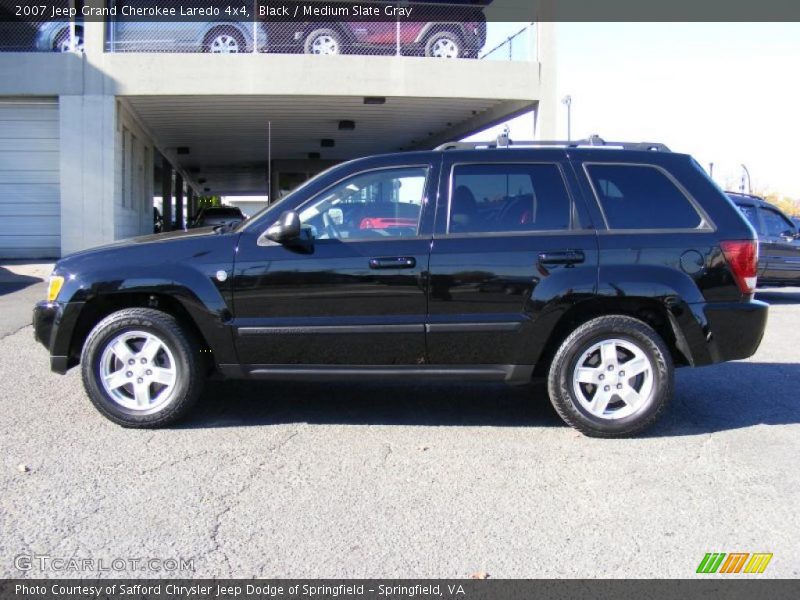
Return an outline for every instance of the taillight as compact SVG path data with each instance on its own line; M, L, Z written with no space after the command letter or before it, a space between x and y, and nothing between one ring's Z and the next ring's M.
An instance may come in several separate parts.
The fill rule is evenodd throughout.
M751 294L755 291L757 278L758 258L758 244L757 240L739 240L735 241L724 241L719 243L728 264L740 289L743 294Z

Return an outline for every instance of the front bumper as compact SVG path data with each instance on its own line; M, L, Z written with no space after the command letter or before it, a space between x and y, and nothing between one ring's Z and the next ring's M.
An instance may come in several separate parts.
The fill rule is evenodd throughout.
M70 338L79 310L83 303L76 303L64 304L56 302L41 301L36 304L33 311L32 321L35 340L41 343L50 353L50 366L52 371L64 374L70 366L69 361Z
M719 303L706 303L690 305L694 323L691 327L682 328L689 346L693 365L698 366L713 364L728 361L745 359L755 354L762 340L768 316L768 304L754 300L747 302Z

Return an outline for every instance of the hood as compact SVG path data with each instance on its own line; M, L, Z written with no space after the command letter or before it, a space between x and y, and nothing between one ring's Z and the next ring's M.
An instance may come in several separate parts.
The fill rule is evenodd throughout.
M139 264L179 260L198 252L204 252L208 249L228 246L233 250L238 232L227 231L221 234L212 227L174 231L131 238L75 252L60 259L56 264L56 269L69 267L77 270L79 266L88 264L116 262L124 264L131 259Z

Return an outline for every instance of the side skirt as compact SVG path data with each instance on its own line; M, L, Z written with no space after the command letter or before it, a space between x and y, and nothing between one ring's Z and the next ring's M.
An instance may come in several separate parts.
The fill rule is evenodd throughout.
M278 381L353 381L406 380L410 378L428 381L470 381L503 382L513 385L524 385L531 381L534 365L473 365L469 366L453 365L411 365L405 366L379 365L219 365L220 372L226 377L236 379L256 379Z

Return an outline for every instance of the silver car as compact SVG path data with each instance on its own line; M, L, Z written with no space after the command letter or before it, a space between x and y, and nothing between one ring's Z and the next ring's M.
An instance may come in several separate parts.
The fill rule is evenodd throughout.
M108 23L108 50L112 52L189 52L234 53L252 52L256 35L258 51L266 51L266 36L260 23L256 25L256 30L251 22L179 22L113 21Z
M83 48L83 31L82 24L76 24L75 29L74 47L70 31L70 23L62 21L49 21L39 24L35 44L35 50L43 52L50 51L63 52L67 52L73 49L81 52Z

